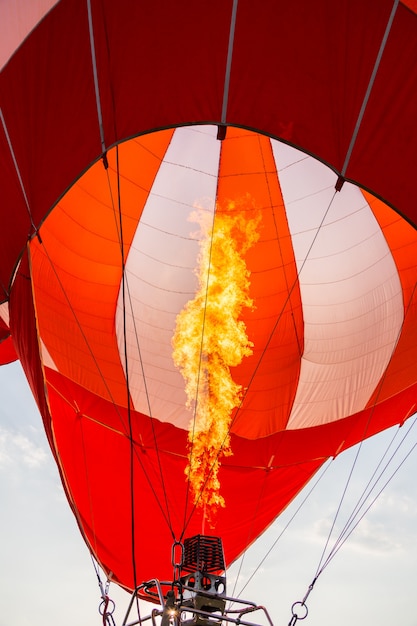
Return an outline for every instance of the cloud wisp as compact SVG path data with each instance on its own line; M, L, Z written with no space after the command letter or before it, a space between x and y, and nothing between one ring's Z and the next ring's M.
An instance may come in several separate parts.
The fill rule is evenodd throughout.
M36 444L25 435L18 432L14 432L0 427L0 471L8 471L13 467L19 467L23 466L34 469L43 466L46 462L48 457L47 452L44 448Z

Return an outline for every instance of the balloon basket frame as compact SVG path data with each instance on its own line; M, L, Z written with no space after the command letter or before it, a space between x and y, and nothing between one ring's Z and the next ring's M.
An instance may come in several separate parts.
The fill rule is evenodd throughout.
M152 579L138 586L132 594L130 601L122 626L133 626L147 624L154 626L219 626L224 622L244 626L258 626L266 624L273 626L271 618L266 608L253 602L231 597L221 594L200 591L196 592L195 587ZM154 608L149 614L132 619L131 616L139 599L160 603L160 608ZM264 619L257 621L247 620L248 616L256 612L263 614ZM225 608L227 603L230 608Z
M137 586L133 594L122 626L135 626L150 622L155 626L221 626L222 622L246 626L258 626L257 622L247 621L247 616L258 611L262 612L264 616L263 624L273 625L266 608L251 602L227 596L224 553L221 538L207 535L196 535L184 540L184 544L176 541L172 547L172 563L174 570L174 581L164 582L154 579ZM159 604L160 608L153 609L149 615L141 618L138 599L147 600ZM138 610L138 619L129 622L130 616L135 605Z

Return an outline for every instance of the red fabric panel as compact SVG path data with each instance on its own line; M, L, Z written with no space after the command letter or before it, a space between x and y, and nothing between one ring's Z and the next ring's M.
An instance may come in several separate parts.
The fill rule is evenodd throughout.
M130 471L131 449L128 436L128 419L126 411L98 398L51 370L47 370L48 392L52 414L55 450L67 493L85 539L107 572L111 571L121 584L128 587L133 586L132 547L132 531L134 536L137 581L141 581L155 576L169 580L172 574L169 556L173 539L179 540L203 531L201 511L192 508L191 498L187 499L187 488L184 472L186 464L186 432L138 413L132 412L134 469L133 480ZM228 565L268 526L327 458L384 428L406 418L415 401L416 389L416 384L401 396L387 400L384 404L341 421L314 428L283 432L255 441L232 436L233 456L223 460L220 472L221 489L226 501L226 508L219 510L214 526L205 531L222 536ZM134 513L130 512L131 484L134 491Z
M417 134L415 98L409 95L417 86L417 65L409 61L417 57L417 16L400 4L397 11L366 110L347 173L347 177L355 181L362 181L363 186L372 191L386 202L392 205L415 224L417 223L417 206L414 199L415 187L415 177L409 166L414 160Z
M71 504L75 507L78 522L85 538L107 572L112 571L116 580L129 587L133 585L132 550L132 523L134 528L135 553L137 582L157 576L165 581L172 578L170 556L173 540L202 532L202 511L193 510L191 498L187 499L187 487L184 472L186 465L186 432L136 413L132 414L135 441L133 484L130 471L131 448L127 434L127 412L97 398L53 372L48 370L48 390L53 418L53 427L60 465ZM264 442L244 442L244 452L250 456L243 459L239 451L221 470L220 479L227 506L219 511L215 528L206 528L206 532L222 535L228 565L245 549L288 503L322 463L323 459L310 460L298 465L270 470L267 465L250 467L251 449L262 451ZM134 512L132 517L130 503L132 483L134 491ZM108 420L112 427L105 426Z
M392 6L392 2L364 2L357 0L333 3L321 2L265 2L255 5L249 0L239 1L228 114L228 121L259 129L303 148L339 170L342 168L349 144ZM242 76L249 76L249 80L242 80Z
M91 67L86 3L79 0L68 2L59 2L32 33L0 74L0 104L24 186L34 223L38 225L60 196L88 164L97 158L101 151ZM11 271L31 231L27 210L7 146L0 131L0 183L2 190L2 222L7 221L8 227L2 231L5 235L0 246L3 272L1 282L5 285L9 284ZM9 211L13 211L13 220L10 219Z
M95 40L99 52L98 57L100 88L104 95L103 108L106 135L113 133L115 128L117 138L127 137L140 132L198 121L220 121L232 4L232 0L213 0L209 3L197 4L192 0L179 3L131 2L106 2L93 2L93 15L95 19ZM115 114L117 118L116 129L114 122Z
M45 389L42 366L39 355L39 348L33 299L28 257L26 253L22 260L14 282L9 308L10 318L10 327L14 340L15 348L32 391L34 397L44 421L44 426L51 446L53 446L53 436L48 404L45 394Z
M10 363L18 359L13 343L11 336L0 343L0 365L4 365Z
M0 187L2 191L2 202L0 206L0 219L3 226L0 233L0 302L8 299L13 270L26 244L26 237L30 230L30 221L24 199L10 152L8 144L2 128L0 127ZM13 207L13 220L9 214L9 210L5 208Z
M2 318L0 316L0 342L5 340L10 334L10 330L9 328Z

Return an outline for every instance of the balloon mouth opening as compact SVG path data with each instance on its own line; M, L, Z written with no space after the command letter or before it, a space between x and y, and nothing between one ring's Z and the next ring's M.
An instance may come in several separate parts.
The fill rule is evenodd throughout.
M380 227L393 213L379 201L347 182L336 192L337 174L312 157L265 135L229 126L223 139L219 140L217 125L197 125L162 130L128 140L108 151L106 164L97 161L63 197L40 228L41 244L35 237L32 247L40 268L51 267L48 274L37 270L35 281L40 294L51 292L45 305L39 300L39 325L45 365L64 374L107 401L126 407L126 376L129 380L129 400L135 410L188 432L196 401L187 396L187 383L174 361L172 343L178 316L199 291L199 257L207 232L212 242L217 216L240 212L245 229L235 227L224 240L247 244L251 230L257 238L244 252L248 305L240 310L235 323L245 326L247 356L230 364L232 379L240 391L231 411L230 433L249 440L274 434L331 423L360 411L372 398L381 372L386 368L404 311L400 295L378 309L384 274L395 277L395 265ZM193 386L201 401L215 376L204 374L208 357L203 348L197 369L201 381ZM382 355L379 368L373 368L366 348L370 326L381 326L376 353ZM189 220L197 212L212 225L209 229ZM389 330L382 332L386 307L391 311ZM387 288L401 294L398 277ZM352 382L352 389L341 388L345 374ZM224 259L219 264L228 271L233 265ZM358 366L361 373L357 380L351 378ZM227 285L230 273L219 284ZM348 300L357 288L359 296ZM221 329L222 315L215 324ZM218 246L223 255L226 244Z

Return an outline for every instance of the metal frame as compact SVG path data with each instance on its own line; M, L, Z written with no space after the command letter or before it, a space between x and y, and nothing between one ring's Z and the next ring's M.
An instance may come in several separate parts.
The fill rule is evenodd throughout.
M165 626L165 624L173 626L181 626L185 621L190 622L189 617L182 619L182 614L187 614L194 618L201 617L206 618L215 626L225 622L231 623L240 626L260 626L259 622L247 621L242 618L251 613L261 611L270 626L274 626L267 609L263 606L237 598L198 591L198 595L210 599L216 598L225 600L230 605L237 605L241 608L225 609L221 614L200 610L192 606L190 600L196 596L196 589L174 582L159 581L158 579L152 579L143 583L136 588L132 595L122 626L132 626L141 625L151 620L153 626ZM128 622L134 604L137 599L152 601L160 603L160 608L153 608L150 614L143 616L138 615L138 619ZM167 588L172 592L177 591L177 598L174 594L173 606L167 607L167 595L163 593L163 588ZM189 598L184 599L183 592L189 593Z

